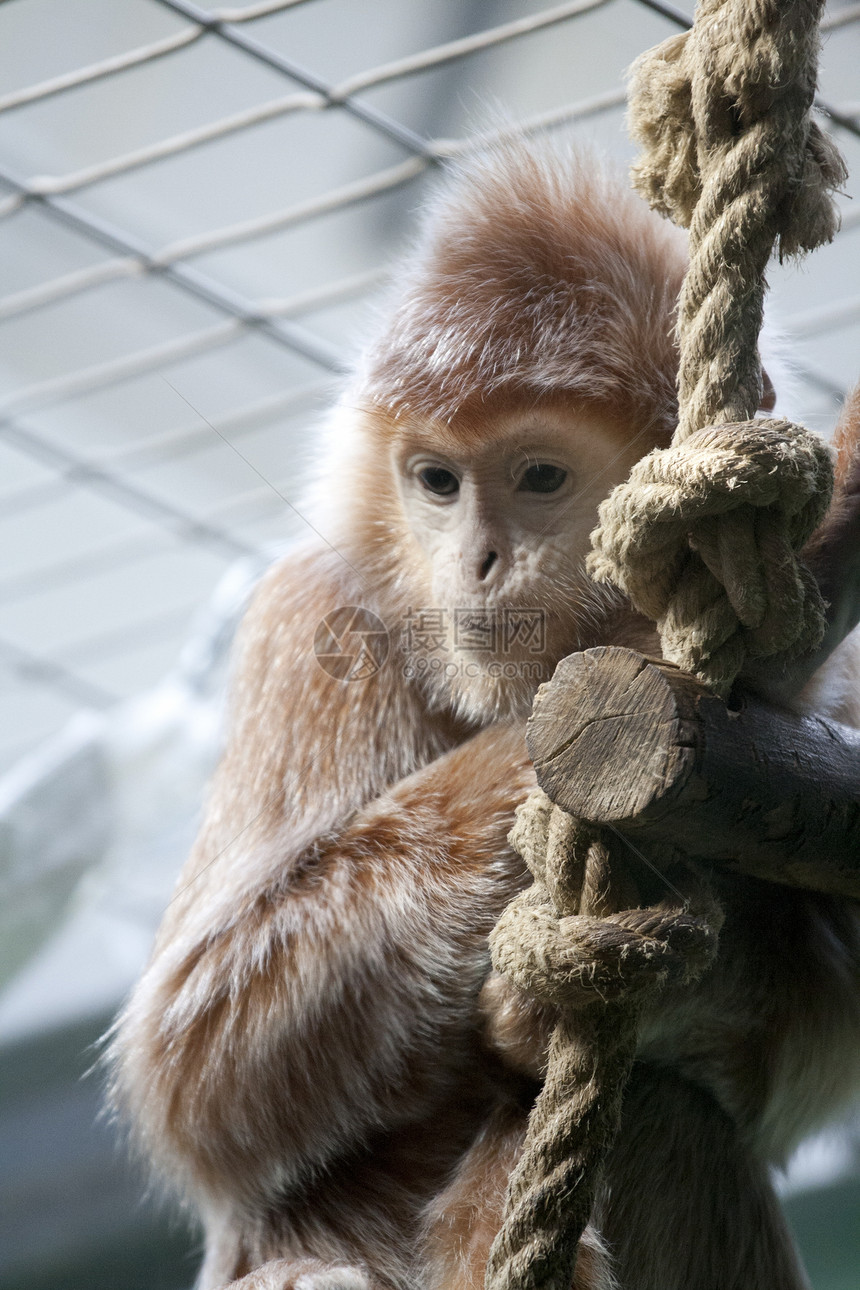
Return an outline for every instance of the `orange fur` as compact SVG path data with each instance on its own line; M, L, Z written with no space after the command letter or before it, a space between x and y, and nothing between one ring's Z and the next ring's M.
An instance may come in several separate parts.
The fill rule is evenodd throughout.
M332 424L341 437L324 456L332 548L317 543L279 563L262 582L240 634L227 746L210 792L202 832L167 911L149 967L115 1027L113 1091L143 1150L201 1218L208 1239L200 1290L232 1283L241 1290L477 1290L541 1069L551 1018L490 973L486 936L508 901L529 879L506 840L515 807L534 784L522 729L537 684L570 649L604 640L657 650L652 628L586 579L581 569L598 501L642 453L665 440L675 417L673 310L684 258L676 236L594 167L515 149L490 156L460 178L432 212L406 288ZM804 1283L778 1222L761 1160L779 1157L858 1077L860 944L855 918L837 902L725 877L726 950L697 993L666 994L645 1027L628 1133L610 1158L596 1217L612 1248L591 1228L582 1243L575 1290L797 1289ZM459 605L477 611L539 607L548 624L542 648L489 657L517 664L517 676L411 676L399 650L410 608L430 605L451 615ZM347 683L331 678L314 658L314 631L326 613L357 604L382 617L392 635L392 658L373 678ZM509 473L529 468L532 435L573 479L564 503L532 497ZM420 463L426 453L458 478L457 511L421 494ZM437 653L449 671L464 659L447 627ZM860 439L860 407L846 421L844 457ZM722 1224L707 1228L713 1187L720 1188ZM719 1144L726 1178L712 1174L714 1144Z
M561 395L570 403L592 403L621 417L627 426L648 423L653 442L670 436L676 419L674 313L686 261L683 237L667 223L655 219L641 201L588 158L576 159L525 146L483 156L462 171L430 208L405 281L406 289L368 357L360 388L364 398L400 417L410 414L444 422L460 417L463 407L499 393L519 399Z

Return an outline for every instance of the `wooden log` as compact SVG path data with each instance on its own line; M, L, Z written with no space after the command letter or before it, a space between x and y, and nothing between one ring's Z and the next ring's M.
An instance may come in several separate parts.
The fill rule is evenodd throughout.
M736 709L727 707L694 678L670 665L619 647L599 647L563 659L550 682L540 688L528 727L528 744L540 785L554 802L572 814L614 827L640 846L651 839L743 873L793 886L860 899L860 732L832 721L775 710L753 696L742 696Z

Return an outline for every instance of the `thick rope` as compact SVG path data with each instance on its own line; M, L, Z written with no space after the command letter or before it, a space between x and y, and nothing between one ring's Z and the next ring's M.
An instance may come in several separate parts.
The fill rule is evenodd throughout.
M690 229L690 263L679 302L679 423L671 448L649 454L602 506L589 567L594 578L614 582L659 626L664 655L726 695L747 657L787 656L814 648L825 630L822 596L797 556L829 505L833 470L828 452L814 436L789 422L752 420L763 394L758 344L767 263L776 243L781 256L807 250L831 239L838 223L829 192L846 177L840 156L809 118L817 75L818 23L824 0L700 0L692 32L671 39L639 61L633 78L631 129L646 149L633 180L652 205ZM589 1218L602 1161L618 1126L623 1092L635 1052L642 1006L667 980L694 981L715 955L722 911L707 887L688 866L680 879L682 902L616 911L611 882L623 861L592 826L567 816L539 791L520 808L511 840L536 876L534 886L510 905L490 938L494 965L531 996L556 1005L560 1016L551 1041L546 1082L532 1112L523 1153L510 1182L505 1220L488 1257L486 1290L571 1290L578 1240Z
M640 1011L647 999L669 981L691 982L709 965L716 951L721 910L690 866L676 876L686 901L610 912L610 854L596 829L567 815L539 789L518 810L511 841L535 875L534 885L509 905L490 938L494 966L532 997L559 1007L559 1020L551 1039L546 1080L531 1114L524 1149L509 1184L505 1223L491 1249L486 1283L497 1290L570 1290L579 1238L589 1218L601 1161L617 1130L623 1094L635 1052Z
M818 588L799 563L798 554L808 534L791 520L805 504L809 478L815 478L822 515L832 492L829 461L808 431L785 422L751 422L763 392L758 352L767 262L776 244L782 257L810 249L832 238L839 221L830 194L847 174L836 149L810 118L817 72L818 22L824 0L701 0L693 29L660 45L634 65L630 111L631 131L645 150L634 171L634 183L653 206L690 229L690 263L679 301L679 421L671 450L656 451L639 463L635 475L602 505L589 568L594 578L621 586L636 606L657 621L666 658L695 673L721 695L727 693L748 653L793 655L814 649L825 631L824 608ZM787 473L772 497L762 501L739 480L726 507L724 489L717 488L711 510L700 469L701 439L686 454L685 444L709 426L718 426L735 456L755 455L760 473ZM768 571L757 593L768 632L750 635L760 624L742 617L718 569L732 551L727 568L748 558ZM675 532L663 545L679 590L655 604L648 585L655 524ZM650 489L665 480L664 451L672 454L673 499L662 511L650 505ZM766 555L773 528L796 530L782 554L792 573ZM697 525L687 535L677 526L686 496L694 500ZM716 544L725 555L716 566L704 556ZM774 518L764 522L747 507L763 508ZM763 445L762 432L772 427L771 450ZM736 508L747 512L739 523L728 514Z
M824 630L823 608L816 581L796 556L826 514L832 490L832 465L828 447L816 436L786 421L758 420L728 426L706 427L667 449L650 454L635 465L627 481L602 504L591 564L592 576L616 582L659 627L664 657L706 680L717 693L727 693L747 657L757 658L804 653L818 642Z
M632 172L634 185L654 208L690 230L690 266L681 291L678 325L680 348L678 443L703 426L750 419L760 404L762 382L757 350L765 288L764 271L776 243L781 258L812 249L832 239L839 220L829 193L845 181L846 169L833 143L810 118L817 76L818 30L823 0L700 0L692 29L663 43L633 64L630 101L630 131L644 149Z

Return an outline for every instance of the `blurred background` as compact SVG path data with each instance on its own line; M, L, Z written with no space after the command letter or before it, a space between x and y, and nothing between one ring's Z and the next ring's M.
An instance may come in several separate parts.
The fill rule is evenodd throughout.
M319 425L438 167L492 133L513 129L587 139L625 165L633 154L624 129L624 70L639 53L686 25L693 9L646 0L585 0L549 6L536 0L279 0L218 8L172 0L0 0L0 1025L0 1282L9 1290L180 1290L194 1281L195 1236L149 1199L103 1116L94 1045L139 970L194 830L199 801L216 752L229 642L250 586L274 554L303 532L300 491ZM797 368L789 413L828 434L843 395L860 374L860 170L860 3L832 2L826 11L819 118L836 135L851 172L838 239L800 266L772 266L773 314L796 344ZM802 1149L781 1185L817 1290L855 1290L860 1264L860 1192L856 1120L848 1119Z

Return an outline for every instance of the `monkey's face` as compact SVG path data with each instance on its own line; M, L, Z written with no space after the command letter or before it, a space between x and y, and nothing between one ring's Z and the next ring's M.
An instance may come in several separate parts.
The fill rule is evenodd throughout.
M463 714L485 720L490 712L509 713L527 709L538 683L548 678L559 659L577 647L601 599L582 568L600 502L651 443L595 412L549 405L518 408L453 423L449 429L417 424L400 428L393 465L412 546L412 607L435 610L435 657L417 665L441 700L443 690Z

